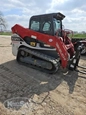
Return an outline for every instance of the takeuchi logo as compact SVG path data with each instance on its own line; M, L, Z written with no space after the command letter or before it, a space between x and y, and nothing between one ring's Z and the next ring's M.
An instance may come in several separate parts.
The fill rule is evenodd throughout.
M65 56L62 51L58 43L56 43L56 45L59 50L60 54L63 58L65 60L66 60Z

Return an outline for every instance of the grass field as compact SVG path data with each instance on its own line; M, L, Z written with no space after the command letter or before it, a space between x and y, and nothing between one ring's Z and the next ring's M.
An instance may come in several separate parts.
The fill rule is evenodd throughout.
M86 38L86 34L77 33L79 34L75 34L74 33L73 38Z
M0 35L12 35L12 32L0 32Z
M80 37L80 39L84 38L82 39L86 38L86 34L76 33L78 34L73 34L73 37L72 38L79 39ZM0 32L0 35L12 35L12 32ZM71 37L71 35L69 36Z

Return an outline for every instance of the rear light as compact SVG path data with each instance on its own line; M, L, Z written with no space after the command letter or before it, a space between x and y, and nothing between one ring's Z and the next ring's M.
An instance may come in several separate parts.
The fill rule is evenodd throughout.
M23 41L21 37L17 34L13 34L11 37L11 41Z

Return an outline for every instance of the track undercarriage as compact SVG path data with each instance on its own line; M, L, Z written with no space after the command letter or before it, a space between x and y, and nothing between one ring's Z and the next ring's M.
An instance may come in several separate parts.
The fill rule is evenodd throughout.
M19 63L24 64L33 68L40 69L38 70L44 71L48 73L54 73L58 70L60 61L59 60L59 59L54 58L45 54L39 52L31 49L29 49L26 47L21 47L23 48L19 48L17 56L17 60Z

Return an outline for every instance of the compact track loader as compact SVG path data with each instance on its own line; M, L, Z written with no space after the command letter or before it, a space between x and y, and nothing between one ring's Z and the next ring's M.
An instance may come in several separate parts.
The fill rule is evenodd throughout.
M11 28L12 30L13 35L11 36L12 44L12 52L15 57L16 55L16 59L19 63L38 69L49 73L53 73L56 72L61 66L64 70L66 68L71 70L75 70L77 69L80 57L80 54L83 48L83 44L79 44L76 51L74 50L74 46L70 39L67 35L68 32L62 29L62 21L65 17L63 14L59 13L52 13L50 14L46 14L33 16L30 18L29 27L30 28L25 28L18 24L15 25ZM84 71L83 73L85 73Z

